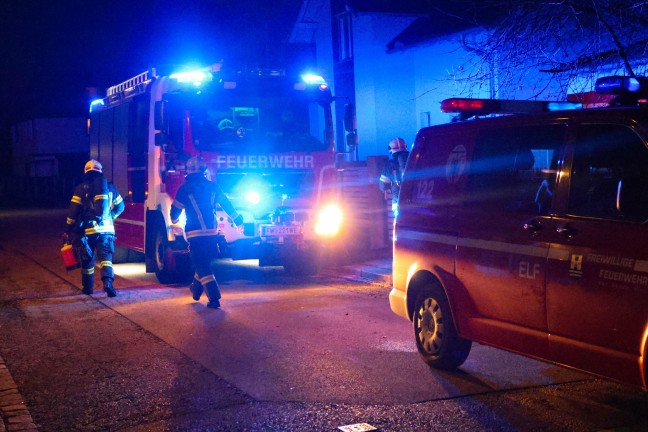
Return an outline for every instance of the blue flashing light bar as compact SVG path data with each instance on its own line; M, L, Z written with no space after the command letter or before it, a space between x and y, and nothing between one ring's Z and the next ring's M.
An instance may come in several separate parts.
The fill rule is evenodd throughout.
M198 88L202 83L211 81L213 77L211 73L204 70L194 70L192 71L188 71L171 74L169 78L175 79L179 83L191 83Z
M89 110L91 114L93 112L100 107L103 107L105 104L103 99L96 99L92 101L91 101Z
M318 75L308 73L301 76L302 80L307 84L316 85L327 85L327 84L323 77Z
M644 93L648 93L648 80L644 77L614 76L598 78L595 85L596 92L600 94L613 94Z
M554 102L547 102L547 111L551 111L574 110L583 108L583 104L579 103L563 101L556 101Z

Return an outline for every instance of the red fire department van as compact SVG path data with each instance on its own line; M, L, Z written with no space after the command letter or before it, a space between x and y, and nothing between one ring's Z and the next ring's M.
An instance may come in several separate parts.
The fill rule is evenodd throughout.
M244 224L237 228L223 211L216 212L222 236L221 253L234 259L259 258L259 265L282 265L293 271L312 271L315 267L320 246L336 237L341 227L342 211L337 200L335 160L331 106L333 99L329 88L322 77L314 75L290 76L281 71L253 70L225 71L219 64L210 67L167 74L152 69L108 89L106 97L93 102L90 111L90 157L101 161L106 177L115 184L125 199L126 208L115 224L120 246L145 253L147 271L156 273L161 283L172 282L192 275L182 224L173 226L169 218L169 208L177 190L184 180L186 160L198 154L207 161L209 178L218 182L244 219Z
M392 311L413 322L414 336L420 354L427 363L437 368L455 368L464 362L474 341L647 389L648 290L648 80L638 78L610 77L597 81L597 91L616 95L607 108L565 110L561 103L460 99L443 100L442 111L459 114L460 119L449 124L423 128L417 135L404 176L400 198L400 213L394 228L393 288L389 296ZM523 111L527 114L483 116Z

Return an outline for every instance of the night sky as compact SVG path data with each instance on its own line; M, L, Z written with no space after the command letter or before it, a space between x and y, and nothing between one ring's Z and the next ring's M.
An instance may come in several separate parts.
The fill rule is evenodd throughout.
M146 70L151 66L193 63L207 65L222 59L233 65L277 67L306 56L305 52L293 53L280 45L288 39L301 4L301 0L190 0L178 1L156 0L3 0L0 4L0 143L3 157L7 151L10 125L22 120L41 117L86 116L89 99L86 89L94 87L103 92L108 87Z

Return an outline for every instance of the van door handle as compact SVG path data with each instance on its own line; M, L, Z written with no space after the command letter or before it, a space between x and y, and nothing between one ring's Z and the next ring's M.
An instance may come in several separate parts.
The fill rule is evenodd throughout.
M538 220L533 220L525 223L524 222L523 229L529 232L533 235L537 234L540 231L544 228Z
M564 235L565 237L570 238L571 238L579 232L568 224L565 225L556 227L556 232L557 232Z

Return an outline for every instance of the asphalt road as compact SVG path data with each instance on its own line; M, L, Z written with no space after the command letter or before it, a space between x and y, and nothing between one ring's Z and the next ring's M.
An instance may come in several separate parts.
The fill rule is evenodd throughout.
M409 323L390 312L387 296L389 287L339 277L339 269L331 268L322 276L294 279L278 268L260 269L249 262L216 265L223 294L221 311L205 308L206 299L194 303L186 286L161 285L137 263L116 265L118 297L110 299L101 290L92 296L81 295L79 271L66 273L58 252L64 213L60 211L0 211L0 352L38 431L210 431L333 431L344 424L367 423L383 431L512 430L601 430L648 431L648 399L643 392L476 344L467 362L455 373L430 370L417 355ZM18 430L14 424L4 415L6 430ZM0 381L0 414L3 392Z

